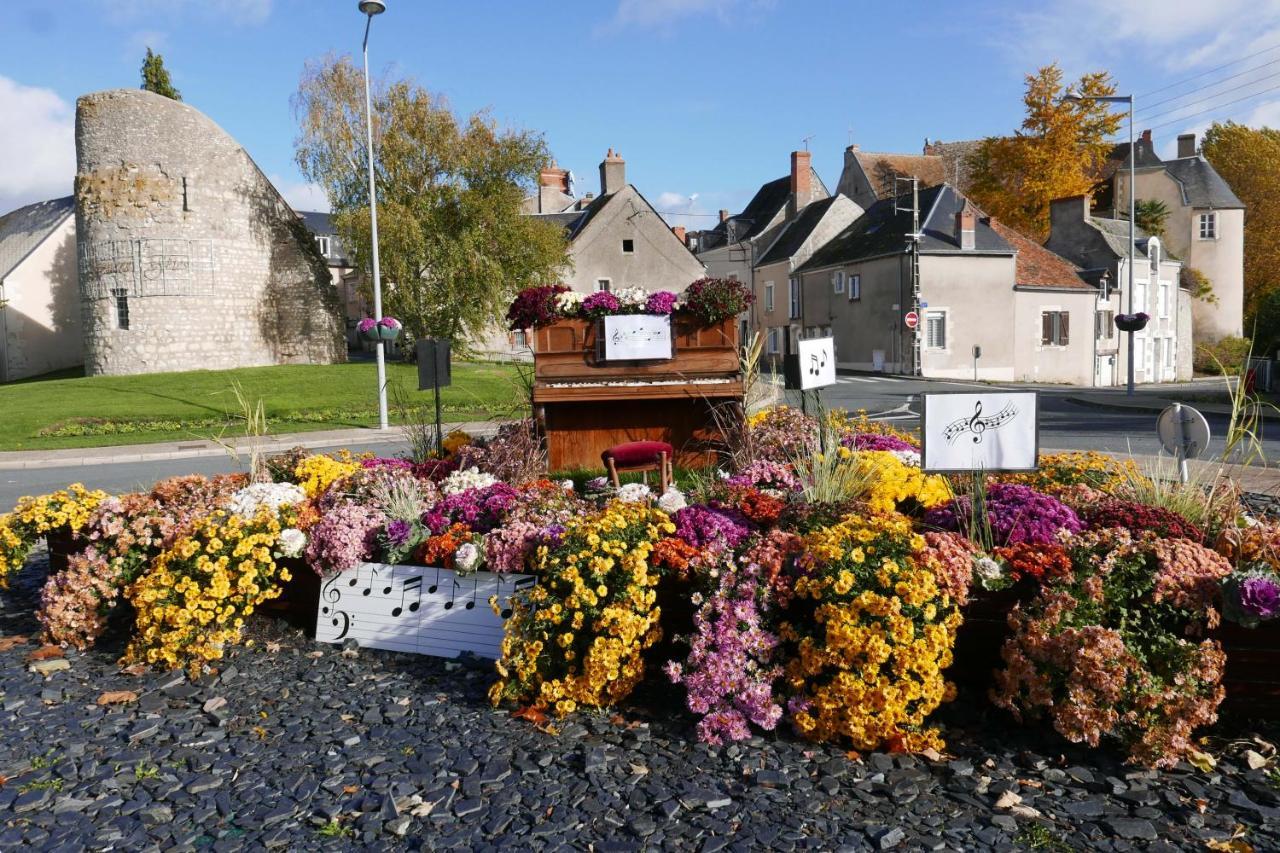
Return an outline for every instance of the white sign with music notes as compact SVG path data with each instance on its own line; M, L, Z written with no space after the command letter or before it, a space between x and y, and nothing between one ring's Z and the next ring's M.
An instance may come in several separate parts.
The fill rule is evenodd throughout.
M834 347L834 339L830 337L799 339L798 344L800 379L800 389L805 391L829 386L836 383L836 371Z
M495 659L499 657L505 621L511 614L513 596L536 585L535 575L480 572L464 575L448 569L418 566L365 563L325 580L321 588L316 627L316 640L324 642L340 642L354 638L361 646L453 658L464 652ZM495 595L501 612L495 615L489 601Z
M993 392L989 393L950 393L924 394L921 426L923 470L933 472L979 471L1019 471L1036 470L1038 463L1038 395L1034 392Z
M603 357L605 361L669 360L673 358L671 319L669 315L634 314L609 316L605 317L603 323Z

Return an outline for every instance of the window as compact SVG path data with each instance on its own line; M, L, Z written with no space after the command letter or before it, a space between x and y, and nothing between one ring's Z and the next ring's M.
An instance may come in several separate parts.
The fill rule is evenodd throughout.
M833 291L837 294L843 294L845 290L845 284L844 273L841 271L837 271L832 274Z
M622 239L622 252L625 254L630 254L634 252L634 243L632 239Z
M734 272L730 272L727 276L729 280L738 281L739 279L738 273Z
M1165 367L1171 369L1172 369L1174 365L1175 339L1171 338L1165 340Z
M1147 351L1148 347L1147 342L1144 338L1139 336L1134 340L1135 366L1135 370L1145 370L1147 362Z
M773 312L775 307L774 284L772 281L765 282L765 301L764 310L767 312Z
M113 289L112 293L115 299L117 329L128 330L130 327L130 321L127 289Z
M1169 305L1170 287L1168 282L1162 282L1159 284L1158 297L1158 305L1159 317L1164 318L1169 318Z
M1209 240L1217 239L1216 216L1215 212L1198 214L1198 235L1200 239Z
M1114 334L1114 312L1109 310L1097 311L1095 315L1095 337L1099 340L1108 340L1112 338Z
M1064 311L1047 311L1042 313L1042 346L1067 346L1069 342L1069 313Z
M947 315L945 311L926 311L925 345L927 349L936 350L945 350L947 346Z
M800 280L794 276L789 279L789 318L794 319L798 319L801 313L800 296Z
M183 210L188 213L191 209L189 202L188 182L188 178L184 176L182 179L182 188Z
M848 277L848 299L851 301L860 299L860 274L850 274Z
M315 239L321 255L327 258L330 257L330 237L317 235Z
M528 348L529 345L527 333L523 330L518 330L514 332L513 339L514 346L521 349Z
M780 352L780 337L778 328L770 328L768 331L767 350L768 354L775 355Z
M605 278L597 280L595 287L596 292L607 292L611 290L611 279Z
M1147 309L1147 286L1146 282L1139 282L1135 285L1134 296L1134 312L1145 312Z

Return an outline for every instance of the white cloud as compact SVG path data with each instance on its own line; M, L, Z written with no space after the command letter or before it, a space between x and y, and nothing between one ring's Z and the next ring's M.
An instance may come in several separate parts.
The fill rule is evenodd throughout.
M683 226L690 230L698 230L711 227L715 221L700 203L698 193L687 195L678 192L666 191L656 196L655 207L669 226Z
M111 16L120 21L132 21L142 18L153 20L161 17L171 21L190 13L196 14L205 20L222 20L240 26L254 26L264 23L272 13L272 0L99 0Z
M0 213L31 202L67 195L72 192L76 166L74 140L74 108L52 90L26 86L0 75L0 114L5 117L5 132L0 134Z
M630 27L646 29L668 29L682 19L692 17L713 16L723 24L758 14L775 6L775 0L619 0L615 13L604 30L614 31Z
M277 173L268 175L268 179L295 210L300 211L317 211L326 212L330 211L330 203L323 189L317 185L303 181L285 179Z

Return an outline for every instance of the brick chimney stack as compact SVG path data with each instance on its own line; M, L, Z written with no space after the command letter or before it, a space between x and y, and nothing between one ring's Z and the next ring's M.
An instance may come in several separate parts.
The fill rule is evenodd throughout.
M1179 159L1192 157L1196 156L1196 136L1193 132L1189 134L1182 134L1177 137L1177 158Z
M681 243L687 245L687 234L685 226L673 226L671 230Z
M619 191L626 185L625 172L625 162L620 155L610 148L600 166L601 195L607 195Z
M730 212L726 209L719 209L719 222L724 223L728 220L730 216Z
M1141 134L1140 138L1142 143L1149 147L1151 147L1153 139L1151 129L1144 129Z
M564 208L563 196L569 195L569 174L567 170L561 169L552 164L542 170L539 174L539 213L549 213L558 212Z
M789 211L793 216L805 207L813 200L811 160L810 151L792 151L791 156L791 165L790 186L791 194Z
M963 208L955 214L955 238L957 243L962 251L969 251L976 248L976 218L973 208L966 202Z

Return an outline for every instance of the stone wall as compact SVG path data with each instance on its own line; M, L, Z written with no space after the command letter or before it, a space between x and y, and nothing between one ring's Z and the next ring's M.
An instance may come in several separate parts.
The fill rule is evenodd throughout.
M325 261L305 227L241 146L208 118L188 105L141 90L123 89L89 94L78 99L76 118L77 173L75 191L86 374L121 374L295 363L331 363L345 358L340 304Z

